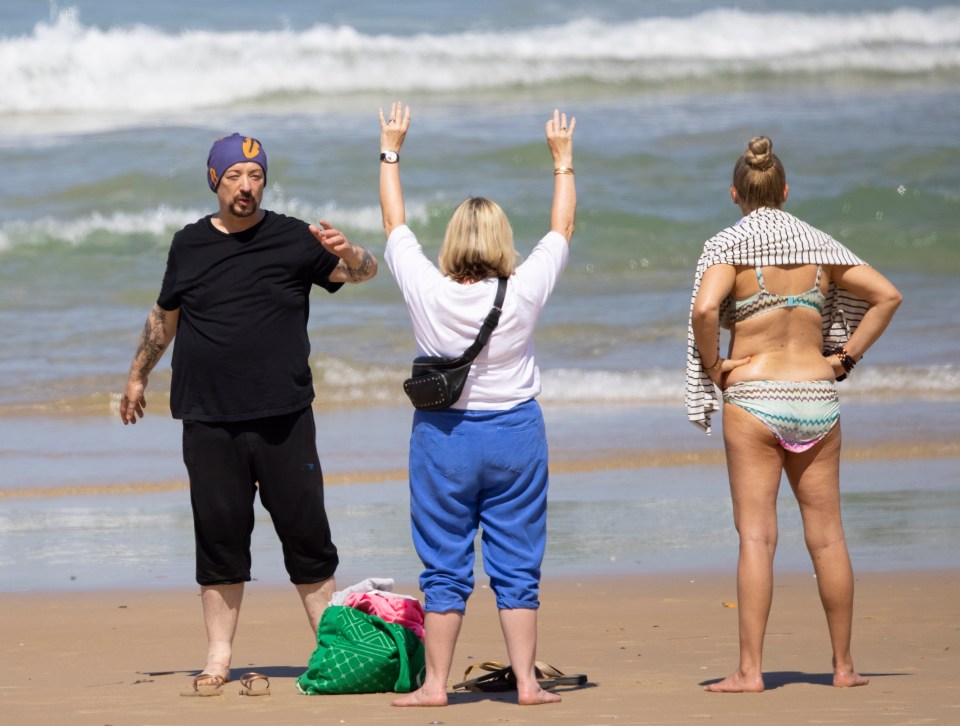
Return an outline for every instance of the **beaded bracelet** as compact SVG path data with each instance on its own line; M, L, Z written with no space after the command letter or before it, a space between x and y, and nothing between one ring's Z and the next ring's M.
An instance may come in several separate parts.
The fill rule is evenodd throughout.
M837 356L846 373L850 374L858 362L845 350L845 349L842 345L836 347L832 353Z
M852 371L858 362L846 351L844 346L839 345L834 348L832 352L824 355L836 355L845 372L836 378L836 381L840 382L845 380Z

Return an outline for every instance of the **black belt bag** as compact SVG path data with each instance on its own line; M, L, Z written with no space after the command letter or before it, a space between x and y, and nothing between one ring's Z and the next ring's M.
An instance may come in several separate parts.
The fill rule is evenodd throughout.
M414 359L412 367L412 376L403 382L404 390L416 409L430 411L442 410L449 407L458 400L462 392L473 361L486 344L491 333L498 325L506 290L507 278L501 276L498 280L498 288L493 306L486 317L474 342L462 355L456 358L449 358L434 356L422 356Z

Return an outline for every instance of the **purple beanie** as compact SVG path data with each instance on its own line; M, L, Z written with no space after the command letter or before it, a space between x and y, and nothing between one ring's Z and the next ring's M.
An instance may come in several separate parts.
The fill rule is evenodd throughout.
M267 172L267 159L261 143L255 138L242 136L238 133L233 134L216 140L211 148L207 162L207 181L212 191L216 191L222 176L227 169L235 164L245 162L256 162L262 167L265 177Z

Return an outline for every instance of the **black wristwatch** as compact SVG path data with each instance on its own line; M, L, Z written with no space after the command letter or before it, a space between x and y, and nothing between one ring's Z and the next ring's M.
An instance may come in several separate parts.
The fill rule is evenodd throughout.
M380 161L393 164L399 162L399 154L395 151L388 150L386 151L382 151L380 155Z

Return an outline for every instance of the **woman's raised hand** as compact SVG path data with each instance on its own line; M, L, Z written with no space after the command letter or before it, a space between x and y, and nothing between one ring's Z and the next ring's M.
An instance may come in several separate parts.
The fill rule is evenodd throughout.
M389 118L385 118L383 110L379 108L379 116L381 127L381 150L400 152L410 121L410 109L409 105L404 108L402 102L396 101L391 106Z
M573 234L576 209L576 186L574 181L573 156L573 135L576 119L572 116L568 125L566 114L555 109L552 117L546 123L546 137L549 149L553 158L554 192L551 210L551 230L561 233L569 243Z
M546 137L549 149L553 158L555 167L572 167L573 147L572 139L577 118L571 117L568 125L566 114L555 109L552 116L546 123Z
M391 106L389 118L385 118L382 108L378 110L381 129L380 147L381 151L380 176L380 199L384 229L388 239L397 226L405 224L405 210L401 185L398 158L410 121L410 109L408 105L405 109L401 101L396 101Z

